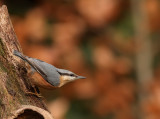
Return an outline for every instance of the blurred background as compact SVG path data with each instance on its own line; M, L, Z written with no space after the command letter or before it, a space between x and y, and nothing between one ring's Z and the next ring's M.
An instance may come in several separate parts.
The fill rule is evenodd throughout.
M160 119L160 32L160 0L2 0L0 4L6 4L8 8L15 31L24 53L29 56L43 60L57 67L70 70L80 75L87 77L87 79L79 80L68 84L60 89L53 90L53 91L42 89L40 89L43 96L44 96L50 111L56 119Z

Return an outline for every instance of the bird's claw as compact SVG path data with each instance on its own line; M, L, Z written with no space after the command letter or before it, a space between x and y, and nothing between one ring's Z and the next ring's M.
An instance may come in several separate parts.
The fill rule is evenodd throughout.
M31 95L38 96L36 97L42 98L43 96L41 94L30 92L27 91L26 94Z

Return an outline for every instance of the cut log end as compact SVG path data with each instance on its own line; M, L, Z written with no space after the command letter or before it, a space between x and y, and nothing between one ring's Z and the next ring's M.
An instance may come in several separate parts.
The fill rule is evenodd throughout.
M23 119L24 117L30 119L53 119L53 118L50 113L43 109L35 106L29 105L23 105L21 108L12 113L14 115L9 118L10 119Z

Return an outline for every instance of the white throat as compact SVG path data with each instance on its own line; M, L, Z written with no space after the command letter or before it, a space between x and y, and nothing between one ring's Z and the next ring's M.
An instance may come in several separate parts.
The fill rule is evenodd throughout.
M57 87L60 87L69 82L73 81L75 78L76 77L66 76L61 76L60 79L60 85Z

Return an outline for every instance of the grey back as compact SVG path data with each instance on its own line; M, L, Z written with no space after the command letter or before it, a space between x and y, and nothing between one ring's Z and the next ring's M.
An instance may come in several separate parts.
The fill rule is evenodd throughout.
M54 86L58 86L60 83L60 79L59 81L60 76L61 75L57 72L56 67L55 67L52 65L40 60L34 58L26 57L26 59L30 61L33 65L33 66L29 63L35 70L41 74L44 79L52 85Z

